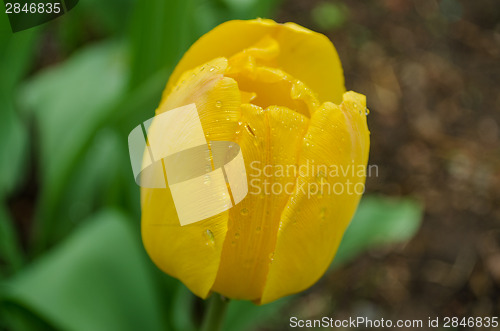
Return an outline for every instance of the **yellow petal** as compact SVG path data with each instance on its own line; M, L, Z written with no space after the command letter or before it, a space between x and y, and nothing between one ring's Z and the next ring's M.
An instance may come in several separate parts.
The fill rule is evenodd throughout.
M295 164L298 160L299 149L309 121L306 117L285 107L270 107L264 110L257 106L249 104L243 104L241 126L240 132L236 140L243 151L249 184L249 193L245 199L229 211L229 224L218 274L214 285L213 290L226 296L237 299L256 300L261 297L275 245L281 211L288 200L288 196L283 192L274 195L269 189L276 183L278 188L289 184L293 186L296 179L292 176L275 177L273 171L266 165L273 166ZM264 190L267 180L268 194Z
M336 51L333 45L326 36L301 27L293 23L279 24L271 20L258 19L247 21L228 21L218 26L203 36L191 46L179 63L171 76L165 92L167 95L174 88L183 72L193 68L218 57L229 58L237 53L254 45L269 36L278 42L280 50L278 56L271 52L270 57L275 56L268 65L278 64L280 69L301 81L318 94L320 102L330 101L340 103L345 89L342 68Z
M227 227L228 211L202 221L181 227L169 189L157 189L141 188L142 217L142 235L144 244L148 253L157 266L165 272L179 279L194 293L203 298L207 296L214 282L217 272L224 240L226 235ZM185 73L180 85L164 98L156 113L158 114L174 108L192 103L196 104L202 125L208 140L224 140L235 141L240 115L239 109L241 100L237 84L233 79L222 76L227 66L227 59L217 59L204 66L192 70Z
M238 53L229 59L229 66L226 75L235 79L238 83L240 89L253 92L255 95L251 102L263 108L274 105L284 106L309 117L314 111L318 107L319 103L314 93L305 84L279 69L261 65L262 59L270 59L270 54L276 54L279 49L276 42L273 43L274 39L266 36L263 41L260 41L255 45ZM269 47L262 49L258 47Z
M227 229L227 212L208 219L181 227L175 209L169 188L165 189L142 189L143 204L142 209L142 237L145 248L153 261L161 270L170 275L181 280L190 290L201 298L205 298L209 293L216 275L223 243Z
M241 98L237 82L231 78L224 76L227 66L227 60L223 58L217 58L191 70L186 71L181 77L180 82L171 93L164 95L156 114L178 107L194 103L197 107L203 129L206 135L207 140L225 140L232 141L236 134L240 113L239 107L241 103Z
M299 164L310 169L300 177L295 192L288 201L283 211L274 254L274 260L270 267L266 284L260 303L267 303L283 296L302 291L316 282L327 269L335 254L343 234L353 215L360 199L360 193L353 189L357 185L358 191L365 180L365 175L357 171L361 169L366 170L369 146L369 132L366 125L365 104L364 96L351 92L344 94L344 102L339 106L329 102L323 104L313 115L303 143ZM347 179L351 182L351 194L347 194ZM323 187L323 193L314 193L316 187ZM339 191L342 186L345 192ZM325 168L319 165L327 166L325 174ZM334 169L339 170L333 174Z

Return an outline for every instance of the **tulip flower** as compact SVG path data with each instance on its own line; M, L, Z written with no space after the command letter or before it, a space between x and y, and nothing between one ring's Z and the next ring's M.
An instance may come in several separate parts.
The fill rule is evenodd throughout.
M234 141L240 146L247 170L249 193L241 202L225 212L193 224L180 226L169 189L141 188L142 236L145 248L156 265L166 273L180 280L196 295L204 299L213 291L229 298L251 300L259 304L271 302L281 297L302 291L314 284L325 272L333 259L343 235L358 205L366 175L360 168L366 167L369 153L369 132L367 128L365 97L353 92L345 92L342 68L336 50L327 37L293 23L279 24L271 20L258 19L247 21L229 21L218 26L195 42L180 61L169 79L156 114L192 103L196 105L207 141ZM306 167L321 169L317 171L305 171ZM284 174L283 169L297 169ZM330 189L318 191L318 187Z

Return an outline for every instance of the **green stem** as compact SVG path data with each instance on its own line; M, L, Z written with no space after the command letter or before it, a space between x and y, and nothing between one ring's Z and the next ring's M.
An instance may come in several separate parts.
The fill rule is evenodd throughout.
M203 322L201 329L203 331L218 331L222 329L225 313L229 304L229 300L224 298L218 294L214 293L210 299L208 308L205 314Z

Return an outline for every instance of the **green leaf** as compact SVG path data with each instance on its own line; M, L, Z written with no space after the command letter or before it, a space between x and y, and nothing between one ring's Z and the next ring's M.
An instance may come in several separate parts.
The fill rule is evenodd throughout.
M130 83L133 88L140 85L159 70L166 67L173 67L180 58L189 45L194 41L194 37L191 31L191 25L195 23L190 19L190 11L196 0L171 1L157 0L150 0L146 1L137 1L134 12L135 14L132 21L130 46L131 60L131 79Z
M28 135L26 126L21 120L14 107L13 101L11 96L7 95L0 91L0 199L2 199L12 192L23 180L23 175L28 168L27 164L28 140Z
M13 223L4 205L0 201L0 272L3 274L12 272L20 267L23 259L19 243L17 240L17 235L13 226ZM6 265L2 267L2 261L6 263Z
M28 145L27 132L26 128L19 115L15 107L13 95L16 87L29 68L30 62L33 56L33 50L37 33L32 30L13 34L10 32L0 34L0 83L0 199L10 193L22 179L23 170L27 168L25 165Z
M371 248L398 243L404 243L412 238L419 228L421 222L423 210L421 205L413 199L405 198L389 198L377 196L365 196L361 201L357 211L343 238L332 266L338 266L351 260Z
M328 30L340 28L344 23L347 19L349 14L349 8L342 3L338 3L322 2L317 5L312 11L312 17L315 23L320 29L324 30Z
M12 32L4 33L0 33L0 71L2 74L0 77L0 90L5 91L10 94L19 81L21 80L28 70L34 55L33 51L36 44L35 41L38 35L37 28L13 34Z
M23 176L27 168L28 158L28 134L26 126L20 117L15 105L13 95L18 83L26 74L29 69L31 60L34 54L33 50L37 34L36 30L32 30L13 34L9 31L5 33L0 33L0 90L0 271L4 274L10 273L20 267L23 258L14 225L4 204L4 199L14 191L19 184L23 182Z
M154 285L151 265L130 226L127 219L120 213L108 210L102 212L88 221L62 244L22 271L13 279L7 282L3 288L4 293L3 304L7 302L20 306L40 317L56 329L73 330L165 330L159 303L159 294Z
M175 330L183 331L196 330L196 325L193 319L194 313L193 309L196 298L190 291L187 287L185 287L182 283L178 282L174 295L170 301L169 314L171 320Z
M57 242L70 232L70 230L96 211L107 206L119 206L139 208L139 197L134 201L128 204L122 203L122 196L130 186L123 188L129 181L134 183L133 189L139 190L133 179L130 175L128 150L126 144L126 138L121 136L113 128L105 127L96 132L82 158L76 163L71 176L71 184L66 187L63 194L59 200L57 207L51 215L56 219L61 221L51 229L51 238ZM139 213L135 214L140 217Z
M232 331L254 330L257 326L268 322L278 315L283 309L295 296L289 296L268 304L260 306L258 306L249 301L232 300L229 305L227 312L226 318L223 325L223 330Z
M268 18L271 16L272 12L276 7L280 0L221 0L229 9L229 15L233 19L254 19L259 17Z
M32 112L36 123L39 147L41 188L38 215L40 219L39 228L39 248L45 246L54 227L59 220L53 215L60 201L65 188L72 184L71 177L72 172L88 147L96 131L111 115L113 111L120 111L114 107L123 93L126 80L126 60L121 45L115 42L109 42L87 48L60 65L42 72L27 83L21 91L19 100L24 108Z
M116 38L127 34L126 22L129 22L132 12L132 5L135 0L109 0L105 1L97 0L87 0L81 1L69 12L56 20L47 24L49 29L54 32L52 37L58 37L56 41L59 47L59 51L63 57L75 51L88 43L89 35L93 39L105 39L111 37ZM68 6L68 0L66 6Z

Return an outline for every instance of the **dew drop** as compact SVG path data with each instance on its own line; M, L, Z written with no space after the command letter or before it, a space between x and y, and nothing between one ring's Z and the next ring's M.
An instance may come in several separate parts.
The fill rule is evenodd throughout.
M321 208L319 217L320 217L321 220L325 220L326 212L326 208L324 207L322 208Z
M243 208L240 210L240 214L243 216L244 216L248 215L249 212L247 208Z
M366 116L369 115L370 112L368 108L365 108L365 114Z
M211 72L212 72L216 69L213 67L212 67L208 70Z
M222 106L222 101L218 100L215 102L215 106L218 108L221 108Z
M274 252L273 252L269 254L269 258L272 262L274 259Z
M323 185L326 181L327 176L326 175L323 171L319 171L317 175L316 176L316 181L321 185Z
M207 245L211 245L212 247L215 243L215 239L213 234L211 230L207 229L206 228L205 235L207 238L206 246Z
M204 176L204 184L208 186L209 185L211 184L211 178L208 174Z
M249 134L255 137L256 136L253 130L249 124L247 122L245 126Z
M237 231L234 236L236 238L234 239L239 239L240 235Z
M258 148L261 148L262 146L262 141L261 139L256 137L253 141L255 146Z

